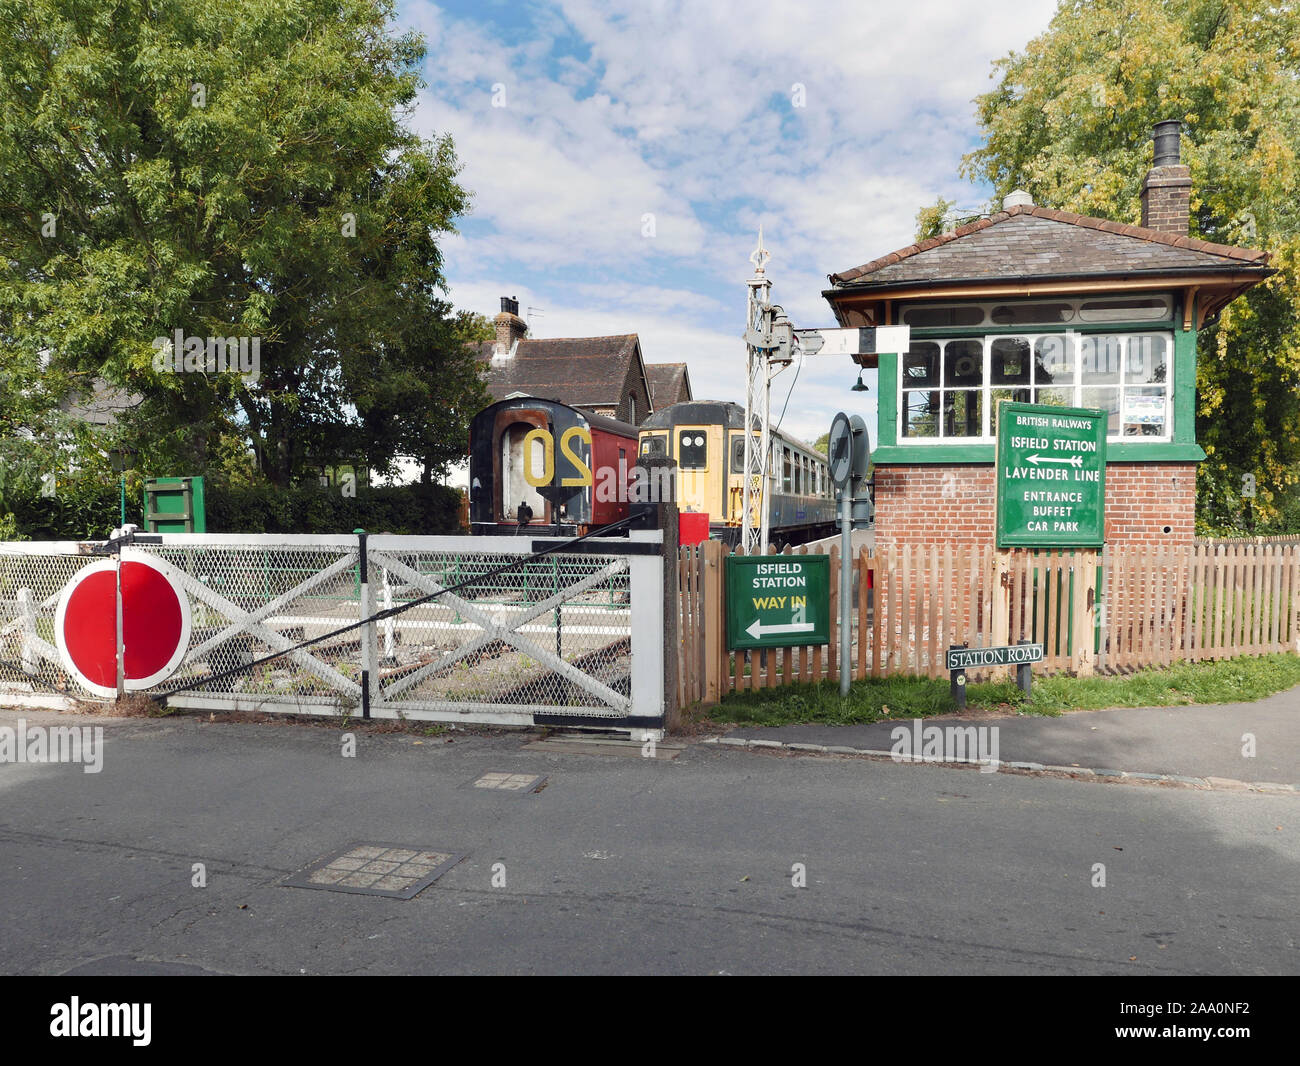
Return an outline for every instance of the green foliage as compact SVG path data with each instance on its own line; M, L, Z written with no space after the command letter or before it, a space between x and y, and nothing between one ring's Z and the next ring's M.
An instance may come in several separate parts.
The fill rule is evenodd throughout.
M833 724L862 724L884 721L895 721L951 713L953 709L948 678L929 678L898 675L857 681L852 684L848 699L840 698L838 681L796 684L730 695L708 713L711 720L738 724L770 726L806 723ZM1019 708L1024 696L1012 682L970 684L967 694L968 708L986 710Z
M374 393L387 395L389 423L439 412L417 455L434 472L463 453L466 413L479 399L474 364L445 301L439 240L469 206L453 145L445 136L426 141L401 123L416 94L425 48L417 35L391 32L392 0L229 0L217 5L182 0L0 0L0 377L0 429L48 443L85 430L61 416L57 406L101 378L133 401L120 429L145 466L207 473L252 450L259 475L284 488L311 468L363 454L381 468L404 441L392 434L373 436L363 407ZM259 338L261 372L255 381L232 373L169 373L156 369L154 339L183 336ZM403 386L414 375L425 386L402 407Z
M986 143L963 160L964 175L992 183L996 200L1018 186L1032 193L1036 203L1137 224L1141 182L1151 163L1150 131L1156 120L1184 119L1183 158L1193 176L1191 234L1211 241L1267 249L1279 273L1230 305L1201 338L1198 362L1198 439L1208 454L1198 477L1199 512L1211 527L1277 522L1300 475L1300 16L1294 3L1271 0L1081 0L1062 4L1046 33L995 64L996 87L975 101ZM1246 473L1256 478L1256 495L1247 515L1239 488Z
M945 220L955 206L955 201L950 201L941 197L936 200L935 204L921 208L917 215L916 241L921 241L941 235L946 229Z
M264 487L222 487L208 493L208 528L210 532L232 533L244 531L275 533L349 533L360 527L368 532L413 535L455 534L460 532L460 492L441 485L421 484L397 487L359 488L355 498L344 497L336 490L314 485L299 485L283 491Z
M1181 663L1165 668L1147 668L1122 677L1077 678L1061 675L1034 678L1029 702L1012 682L982 683L968 685L968 708L1056 716L1067 711L1121 707L1150 707L1239 702L1257 699L1300 685L1300 655L1276 654L1256 657L1241 657L1217 662ZM707 715L713 721L749 725L850 724L905 720L953 712L948 678L893 676L854 681L847 700L841 700L836 681L792 685L730 695Z
M461 532L459 491L435 484L358 489L355 499L313 483L281 489L266 484L238 485L206 483L207 531L217 533L340 534L362 528L370 532L404 534L455 534ZM57 478L54 497L40 495L39 487L29 484L0 496L0 540L73 540L104 539L120 522L120 484L116 477ZM127 479L127 521L141 526L142 479L137 474Z

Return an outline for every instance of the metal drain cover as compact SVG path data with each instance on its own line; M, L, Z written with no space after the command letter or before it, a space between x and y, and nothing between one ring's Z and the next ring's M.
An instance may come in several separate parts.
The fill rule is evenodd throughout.
M381 896L400 899L411 899L466 856L443 849L358 841L286 878L281 884L287 886Z
M498 772L487 772L470 782L467 787L514 793L522 795L538 791L547 782L547 776L524 773Z

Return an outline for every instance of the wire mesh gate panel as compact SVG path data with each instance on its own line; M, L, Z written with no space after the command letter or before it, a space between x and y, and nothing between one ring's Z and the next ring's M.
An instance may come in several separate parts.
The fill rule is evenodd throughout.
M64 588L81 569L105 558L94 555L88 545L70 542L0 544L0 700L32 707L63 708L70 699L87 696L71 679L58 653L55 629L57 606Z
M181 707L322 714L366 713L374 717L531 724L540 716L600 724L650 725L663 716L663 577L659 531L590 541L534 559L531 538L173 535L120 549L122 561L147 556L189 600L192 618L187 650L175 674L150 692L175 692L169 702ZM90 699L62 667L54 638L54 613L62 588L89 559L74 545L0 545L0 692L21 703L53 706L70 695Z

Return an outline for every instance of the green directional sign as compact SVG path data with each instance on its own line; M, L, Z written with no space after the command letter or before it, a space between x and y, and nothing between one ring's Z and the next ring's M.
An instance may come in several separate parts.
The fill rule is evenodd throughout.
M1098 547L1103 544L1107 416L1102 410L1037 405L1003 401L999 404L996 460L996 536L998 547Z
M728 645L730 649L781 647L829 643L829 557L825 555L788 556L745 556L731 555L726 558L727 618Z

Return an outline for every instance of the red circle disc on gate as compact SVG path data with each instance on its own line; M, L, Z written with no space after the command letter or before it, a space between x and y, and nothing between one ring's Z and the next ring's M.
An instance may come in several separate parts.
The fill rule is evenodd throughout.
M190 637L190 611L187 597L152 560L136 558L121 561L124 687L133 690L145 689L171 675L182 660ZM116 695L116 625L117 565L110 559L81 569L62 591L56 615L56 642L65 667L83 686L100 695Z

